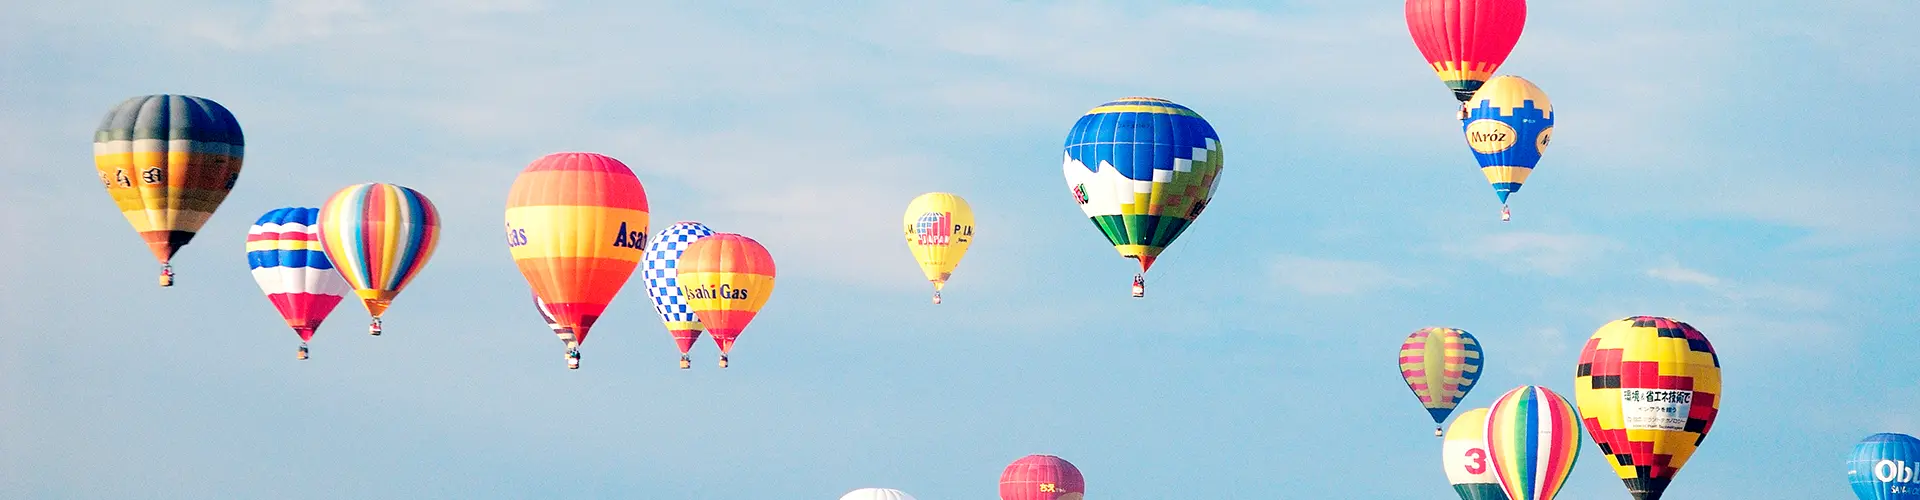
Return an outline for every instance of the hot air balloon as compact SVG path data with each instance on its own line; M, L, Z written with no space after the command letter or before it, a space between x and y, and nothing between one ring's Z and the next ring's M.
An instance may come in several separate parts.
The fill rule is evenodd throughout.
M1462 413L1446 430L1443 448L1443 462L1448 480L1462 500L1509 500L1501 489L1492 467L1485 434L1488 408L1477 408Z
M372 317L369 333L376 336L382 334L382 316L393 300L422 270L434 252L440 231L440 218L434 206L426 196L410 188L386 183L361 183L343 188L330 197L322 207L316 224L323 248L329 260L352 287Z
M1920 500L1920 439L1905 434L1889 433L1879 433L1867 437L1855 446L1849 465L1848 477L1854 492L1860 500Z
M1581 447L1580 415L1563 397L1542 386L1520 386L1504 394L1488 410L1485 434L1493 472L1506 498L1513 500L1550 500L1557 496L1575 464Z
M1409 31L1416 45L1433 70L1459 101L1465 102L1489 79L1510 54L1522 33L1526 19L1526 4L1524 0L1406 0L1405 16Z
M1015 461L1004 470L1000 480L1000 500L1083 500L1085 488L1083 475L1074 465L1057 456L1036 454L1024 457Z
M923 194L911 201L904 215L905 236L909 249L934 288L932 303L941 304L941 291L973 240L974 223L972 211L966 201L959 196L951 193L936 192Z
M611 157L593 153L553 153L536 160L523 170L510 188L505 215L508 248L520 272L547 307L557 325L572 332L576 339L567 346L568 368L578 369L580 357L578 348L642 259L649 231L648 201L642 184L626 165Z
M1408 386L1429 412L1436 425L1435 437L1443 435L1439 426L1473 387L1479 377L1482 363L1482 352L1476 338L1466 331L1454 328L1430 327L1416 331L1409 335L1401 347L1399 360L1401 373Z
M1584 346L1578 362L1574 395L1588 432L1636 500L1659 500L1679 469L1683 467L1710 430L1717 415L1721 389L1720 364L1708 338L1688 324L1663 317L1637 316L1611 322L1598 329Z
M900 490L885 488L860 488L852 491L842 496L839 500L916 500L914 497Z
M677 278L682 296L720 349L719 367L728 367L728 354L738 336L766 303L773 289L776 274L774 261L766 249L753 239L735 233L716 233L695 241L688 245L681 256Z
M239 123L227 109L212 100L194 96L161 94L129 98L108 112L94 134L94 158L99 176L115 204L146 243L162 267L158 285L169 288L174 283L171 258L196 235L236 185L244 154L244 137Z
M1080 118L1065 140L1063 170L1074 200L1123 257L1137 259L1140 269L1133 283L1133 298L1144 296L1145 275L1160 254L1195 221L1211 200L1224 163L1220 140L1211 125L1193 110L1164 99L1145 97L1129 97L1099 105Z
M689 369L691 365L689 352L705 328L682 295L678 282L678 263L687 247L696 240L714 234L712 229L698 222L680 221L659 232L646 248L643 271L648 293L665 327L674 338L681 354L680 369Z
M319 208L285 207L270 211L263 215L251 226L245 246L252 276L261 289L301 340L296 359L306 360L309 355L308 345L318 327L351 289L329 261L321 247L315 223L319 216Z
M1503 75L1490 80L1474 96L1463 129L1468 144L1502 204L1502 221L1511 221L1507 205L1509 196L1519 190L1537 164L1551 140L1555 119L1554 109L1546 94L1530 82L1517 76Z
M570 329L558 324L554 318L552 312L543 299L540 298L537 293L530 293L537 312L563 344L571 346L577 345L577 340Z

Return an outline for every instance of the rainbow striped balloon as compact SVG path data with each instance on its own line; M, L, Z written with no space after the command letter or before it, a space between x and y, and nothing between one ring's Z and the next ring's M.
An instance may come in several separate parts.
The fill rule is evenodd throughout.
M433 204L420 192L401 186L382 183L363 183L340 189L322 207L317 224L323 249L331 262L352 287L373 318L369 334L381 334L381 317L394 299L428 262L437 244L440 218Z
M748 237L732 233L717 233L697 240L687 246L679 261L677 281L686 302L705 327L721 351L719 367L725 368L728 364L727 356L737 337L765 304L774 286L776 270L774 262L768 251L756 241Z
M1582 437L1579 414L1566 399L1543 386L1519 386L1505 393L1489 408L1485 434L1494 473L1504 493L1510 500L1550 500L1557 496L1574 467L1580 450Z

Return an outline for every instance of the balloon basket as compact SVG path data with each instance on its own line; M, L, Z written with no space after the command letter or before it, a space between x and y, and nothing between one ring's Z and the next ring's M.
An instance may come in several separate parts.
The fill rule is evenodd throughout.
M382 320L376 317L371 322L369 326L369 333L373 336L378 336L383 333Z
M722 354L719 359L718 364L719 368L727 368L729 365L729 361L726 355Z
M686 370L690 369L691 364L689 356L683 355L679 362L679 369Z
M1511 214L1509 208L1506 206L1504 204L1501 213L1501 220L1504 222L1509 222L1511 219Z
M1436 429L1434 433L1435 437L1441 437L1445 436L1443 431L1440 427L1436 427Z
M942 298L940 293L937 291L933 293L931 303L937 305L942 303Z
M171 268L170 264L162 266L164 267L158 277L158 283L160 287L171 287L174 283L174 274Z
M304 343L298 348L297 355L297 359L301 360L305 360L309 359L309 347Z

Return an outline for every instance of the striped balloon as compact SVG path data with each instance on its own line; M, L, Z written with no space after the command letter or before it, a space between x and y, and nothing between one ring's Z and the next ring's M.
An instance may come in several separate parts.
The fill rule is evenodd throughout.
M1574 467L1581 447L1582 436L1578 412L1561 396L1544 387L1536 386L1521 386L1507 392L1489 408L1485 433L1493 471L1503 491L1510 500L1549 500L1557 496Z
M174 278L169 260L196 235L236 185L244 154L244 136L233 114L215 101L195 96L162 94L134 97L126 100L108 112L94 134L94 159L100 179L121 213L141 236L162 267L160 286L171 286Z
M541 316L543 320L561 341L565 344L571 345L575 342L575 338L570 330L556 323L551 311L545 302L536 294L532 294L532 298L537 313Z
M1920 440L1908 435L1895 433L1879 433L1867 437L1856 445L1848 463L1849 467L1848 477L1855 495L1861 500L1920 500Z
M354 290L372 317L370 335L381 334L381 318L393 300L425 266L435 250L439 234L440 217L429 199L413 189L386 183L364 183L346 187L337 192L322 206L317 224L321 242L327 256Z
M1085 492L1085 481L1080 471L1071 463L1057 456L1036 454L1027 456L1015 461L1004 470L1000 480L1000 500L1083 500Z
M1462 500L1508 500L1498 482L1491 466L1491 458L1487 446L1486 433L1487 408L1477 408L1462 413L1446 430L1443 446L1443 464L1449 481Z
M1443 434L1437 424L1442 423L1472 389L1481 373L1482 352L1476 338L1464 330L1440 327L1431 327L1418 330L1409 335L1401 347L1399 361L1401 373L1407 385L1429 412L1436 425L1436 436Z
M839 500L916 500L915 497L900 490L888 488L860 488L843 495Z
M688 244L678 263L677 281L683 297L710 334L721 351L719 366L728 367L727 356L737 337L767 301L774 287L776 271L774 261L766 249L753 239L735 233L716 233Z
M577 349L640 262L649 230L648 200L642 183L623 162L601 154L569 152L549 154L531 163L518 176L509 191L505 214L507 245L518 269L534 291L546 303L556 325L574 332L575 340L569 347L569 367L577 367Z
M1632 495L1639 500L1658 500L1710 431L1721 399L1720 363L1711 344L1701 332L1686 323L1662 317L1638 316L1610 322L1596 331L1583 348L1576 369L1574 396L1588 433Z
M674 339L682 355L680 368L690 369L689 352L705 328L682 295L678 282L678 263L690 243L715 233L712 229L698 222L682 220L659 232L647 246L643 265L647 291L661 320Z
M321 248L318 231L314 226L319 216L319 208L286 207L270 211L263 215L251 226L245 246L252 277L301 340L299 359L307 359L307 345L322 322L351 289L335 269Z

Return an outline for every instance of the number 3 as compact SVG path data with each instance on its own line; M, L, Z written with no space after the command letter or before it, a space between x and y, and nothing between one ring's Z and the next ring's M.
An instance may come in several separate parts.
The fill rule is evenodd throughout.
M1471 448L1466 451L1465 455L1474 461L1466 466L1466 471L1470 474L1480 474L1486 472L1486 453L1484 449L1478 448Z

